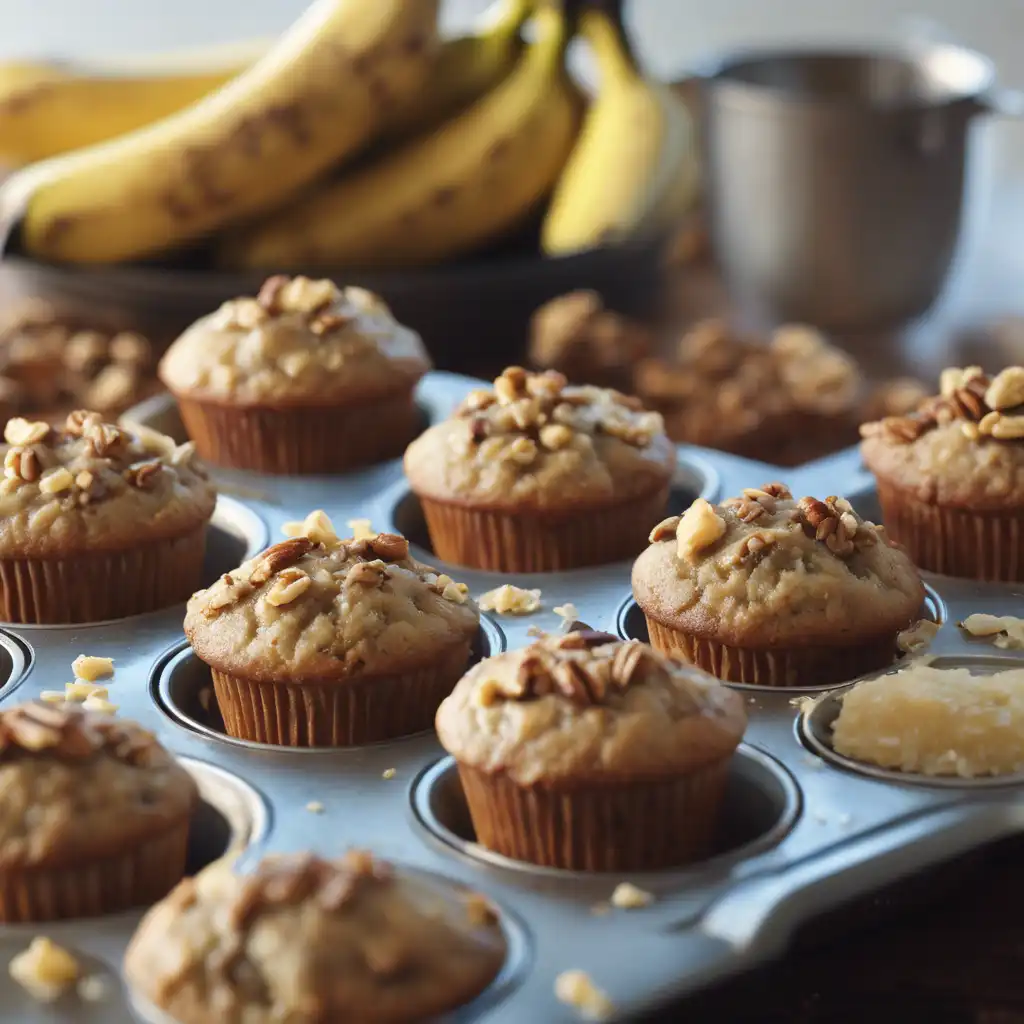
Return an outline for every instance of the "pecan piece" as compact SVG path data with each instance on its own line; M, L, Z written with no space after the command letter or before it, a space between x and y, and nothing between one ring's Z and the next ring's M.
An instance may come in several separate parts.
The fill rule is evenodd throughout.
M156 486L158 476L163 470L163 464L157 460L149 461L131 467L124 472L124 477L130 485L142 490L149 490Z
M103 423L94 423L85 428L83 435L87 441L90 452L99 458L107 458L112 456L125 445L127 438L123 431L113 424Z
M578 705L585 706L598 703L600 697L594 691L593 681L583 664L575 660L566 660L556 664L551 673L553 681L560 692L565 696Z
M14 446L7 451L4 461L5 476L10 479L31 482L38 480L41 473L41 466L36 452L31 447Z
M262 285L256 297L256 302L271 315L279 312L279 300L282 292L289 281L288 275L278 275L270 276Z
M248 581L255 586L259 586L265 583L276 573L282 569L291 566L311 550L315 546L312 541L305 537L295 537L278 543L268 549L254 568Z
M646 658L646 652L642 643L637 640L630 640L620 645L616 651L612 661L611 675L619 687L624 688L629 686L634 676Z
M64 428L65 433L73 437L83 437L87 429L102 424L102 417L97 413L86 410L75 410L68 414Z
M386 562L394 562L406 559L409 555L409 543L407 539L397 534L384 533L373 536L369 540L369 545L371 550L376 557Z

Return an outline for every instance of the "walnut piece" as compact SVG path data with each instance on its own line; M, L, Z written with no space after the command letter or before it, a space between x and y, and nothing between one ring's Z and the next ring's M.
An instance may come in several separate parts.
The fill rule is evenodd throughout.
M676 530L677 556L686 561L693 561L694 557L718 541L726 532L726 523L705 499L698 498L681 517Z
M250 574L249 581L253 586L261 586L279 571L292 565L310 551L315 545L308 537L295 537L272 546L265 552Z
M897 636L897 647L901 652L909 654L919 654L928 648L938 633L940 628L939 624L931 620L923 619L917 621L913 625L902 631Z
M266 595L266 602L276 607L286 606L296 600L310 588L313 582L310 576L302 570L295 567L285 568L280 572Z
M287 522L282 526L282 532L291 539L305 538L313 544L321 544L329 550L335 547L341 542L330 519L323 510L314 510L308 514L302 522L295 521Z
M29 445L45 442L51 433L51 428L48 423L40 421L30 421L23 418L18 417L8 420L4 430L4 441L11 445Z
M1011 366L1000 372L992 381L985 393L984 398L985 403L991 410L1002 411L1024 404L1024 367L1018 366Z
M33 482L39 479L41 471L40 461L35 451L29 447L15 446L8 449L4 461L4 475L9 479L27 482Z

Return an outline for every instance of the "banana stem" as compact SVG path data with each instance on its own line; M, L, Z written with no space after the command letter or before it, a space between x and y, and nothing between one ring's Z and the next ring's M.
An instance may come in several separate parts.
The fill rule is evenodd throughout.
M606 10L595 8L585 8L579 15L579 33L593 49L603 74L622 80L630 80L640 77L640 71L620 19Z

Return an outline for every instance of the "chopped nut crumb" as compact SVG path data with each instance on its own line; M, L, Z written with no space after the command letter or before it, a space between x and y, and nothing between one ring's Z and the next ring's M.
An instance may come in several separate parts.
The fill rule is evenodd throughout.
M82 978L78 983L76 989L78 995L81 1000L88 1003L100 1002L108 996L109 990L108 982L102 976L92 975Z
M65 684L64 698L69 701L76 702L82 702L87 700L91 697L104 698L108 697L108 688L100 685L76 679L77 680Z
M621 909L636 909L648 906L654 902L654 897L651 893L641 889L629 882L621 882L614 890L611 897L611 904L615 907Z
M315 814L322 814L325 810L323 803L316 801L311 801L306 804L305 809L309 812Z
M72 669L76 678L91 682L114 675L113 658L83 655L77 656L72 665Z
M536 612L541 606L541 599L542 593L540 589L524 589L511 584L505 584L481 595L478 602L480 608L485 611L492 611L498 614L526 615Z
M377 531L373 529L370 519L354 519L347 522L348 527L352 532L353 539L360 540L369 539L377 535Z
M35 937L28 948L13 958L9 965L9 973L12 979L24 988L32 997L41 1002L52 1002L59 998L79 977L80 970L78 962L72 954L45 937Z
M723 536L726 530L725 520L716 513L713 506L704 499L698 498L681 517L676 530L677 552L681 559L688 561L695 555L713 544Z
M82 705L86 710L114 714L118 711L118 706L110 702L104 698L93 694L86 698Z
M897 635L897 645L900 651L911 654L919 654L928 648L938 633L940 628L939 624L931 620L922 619Z
M1024 649L1024 619L1011 616L995 616L984 613L974 613L960 623L960 627L973 637L991 639L995 646L1007 650Z
M543 638L547 636L547 632L539 626L535 625L531 625L527 630L527 635L534 638Z
M316 544L322 544L328 548L333 548L339 543L339 539L330 519L323 510L314 510L308 514L304 520L283 523L282 530L286 537L293 538L303 537Z
M558 1000L573 1007L587 1020L604 1020L612 1015L615 1008L608 996L596 986L587 974L581 970L567 970L558 975L555 982L555 995Z
M385 779L389 780L395 777L396 773L396 768L388 768L383 771L382 776Z
M566 604L553 607L553 612L560 617L569 621L575 621L578 617L578 610L576 606L568 601Z
M44 690L39 694L39 699L47 703L61 703L65 701L65 691L49 690Z

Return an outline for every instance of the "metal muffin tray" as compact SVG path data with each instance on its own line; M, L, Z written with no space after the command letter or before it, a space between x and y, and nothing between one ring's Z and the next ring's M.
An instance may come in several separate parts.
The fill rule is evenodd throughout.
M797 925L832 907L1024 827L1024 804L1018 779L991 781L930 780L867 769L833 754L828 745L828 699L802 716L793 699L808 691L742 687L750 723L733 765L715 856L686 869L622 876L539 869L489 853L476 845L455 770L432 734L341 750L294 750L234 741L223 735L207 672L183 640L180 607L101 625L53 627L5 626L0 632L0 703L10 704L62 686L78 653L113 656L116 668L109 695L122 716L143 722L196 775L204 795L191 846L194 869L233 847L243 849L242 869L265 851L315 850L328 856L359 845L412 869L430 872L483 891L499 906L510 942L506 969L491 989L451 1019L496 1024L579 1020L577 1012L555 999L555 978L566 969L582 969L613 1000L618 1020L644 1013L780 953ZM476 656L528 644L531 626L554 633L562 623L554 608L570 602L590 627L643 638L643 618L631 601L628 563L556 574L505 577L442 564L431 554L419 508L396 462L344 477L275 479L222 470L214 473L221 492L209 541L207 583L280 537L282 524L323 507L342 533L349 519L370 519L374 528L405 533L415 555L468 584L474 596L506 581L542 590L542 610L528 617L484 617ZM41 933L72 950L110 985L106 999L88 1004L72 993L48 1007L35 1002L0 969L0 1017L5 1021L122 1023L135 1019L119 975L120 958L142 911L99 919L0 928L0 966ZM699 493L711 500L772 480L784 480L796 494L846 495L867 518L879 518L872 485L854 449L790 470L683 446L669 513L681 510ZM1023 658L965 638L955 624L973 611L1011 614L1023 607L1024 585L988 585L930 576L928 612L942 623L930 653L963 665L1022 664ZM436 372L424 380L418 396L427 421L443 419L477 380ZM181 435L181 427L170 401L160 396L133 410L132 419ZM627 880L654 895L651 905L630 911L607 907L616 883Z

